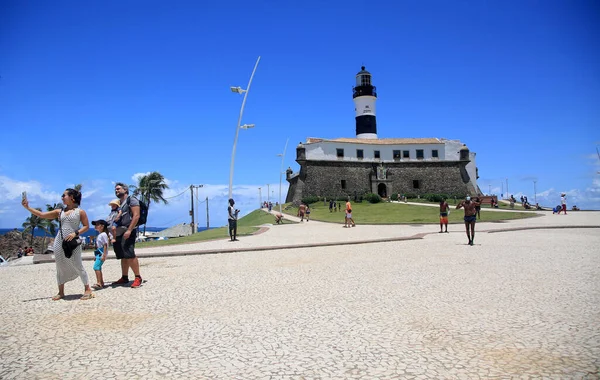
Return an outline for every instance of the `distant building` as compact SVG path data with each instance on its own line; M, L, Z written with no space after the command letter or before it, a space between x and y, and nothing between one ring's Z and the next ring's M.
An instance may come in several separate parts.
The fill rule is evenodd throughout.
M433 138L401 138L379 139L377 133L375 104L377 96L376 90L371 81L371 74L363 67L356 77L356 85L353 89L356 124L356 138L338 138L334 139L310 138L296 147L296 161L301 166L298 172L288 169L286 176L289 186L286 202L297 202L304 197L313 195L326 197L357 196L372 192L384 197L394 194L407 194L422 195L428 193L441 193L454 196L475 195L481 194L476 182L478 177L474 154L461 141Z

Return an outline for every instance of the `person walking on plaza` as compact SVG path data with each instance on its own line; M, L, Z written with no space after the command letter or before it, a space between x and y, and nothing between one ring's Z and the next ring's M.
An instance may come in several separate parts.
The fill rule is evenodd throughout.
M476 220L477 216L476 206L481 204L470 200L472 199L468 195L465 200L460 202L456 207L456 209L464 208L464 220L466 229L466 233L468 238L468 245L474 245L475 227Z
M109 240L108 233L108 228L109 224L104 220L99 220L95 221L92 221L92 225L94 225L95 229L99 234L96 240L96 248L94 252L95 260L93 268L95 272L97 282L92 287L97 290L105 287L102 271L102 267L107 257Z
M564 212L565 216L567 213L566 197L566 193L561 193L561 207L559 211L558 212L559 215L561 211Z
M299 206L297 216L301 218L301 222L305 221L304 220L306 209L306 205L302 202Z
M237 223L238 215L240 210L234 208L235 201L234 203L234 201L231 197L229 200L228 212L229 234L232 242L233 241L238 241L237 236Z
M79 207L82 195L78 190L67 188L61 196L65 207L62 209L55 209L51 211L45 212L29 207L28 200L24 194L21 204L34 215L40 218L53 220L58 218L60 222L60 228L54 240L54 246L53 250L55 257L55 261L57 272L58 294L51 298L56 301L65 298L64 289L65 283L73 280L79 277L84 285L84 293L80 300L88 300L95 297L90 287L87 273L83 265L82 258L82 248L80 244L73 249L70 258L65 253L63 247L63 241L72 241L89 230L89 224L86 212Z
M129 284L129 268L133 271L135 278L131 287L136 288L140 287L142 283L142 278L140 274L140 268L139 261L135 254L135 245L137 234L137 224L140 217L140 204L138 199L129 195L129 187L123 183L119 182L115 184L115 194L120 201L121 209L121 217L117 220L116 239L113 248L117 259L121 260L122 277L112 284Z
M306 217L306 221L309 222L310 215L311 211L310 207L307 203L305 213Z
M350 227L350 223L352 223L352 227L355 227L355 223L352 216L352 207L350 202L350 198L348 197L347 199L345 213L346 211L346 218L347 226Z
M450 212L450 208L448 202L447 204L446 199L442 199L440 203L440 229L439 233L444 233L442 232L448 233L448 216ZM445 226L445 231L442 230L443 226Z

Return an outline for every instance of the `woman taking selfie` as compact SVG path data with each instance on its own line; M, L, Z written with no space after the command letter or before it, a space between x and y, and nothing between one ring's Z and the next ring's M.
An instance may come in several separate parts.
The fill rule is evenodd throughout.
M23 194L22 205L34 215L41 218L48 219L55 219L59 218L60 226L59 230L54 241L54 252L57 271L58 293L51 299L56 301L64 298L64 284L77 278L80 277L84 285L84 294L80 300L87 300L94 297L89 285L88 275L83 266L82 259L82 249L81 244L75 246L75 242L78 240L80 235L89 230L89 222L85 211L79 208L81 200L81 192L68 187L61 197L65 208L45 212L29 207L28 201L25 194ZM70 252L65 253L65 249ZM67 247L70 243L71 247Z

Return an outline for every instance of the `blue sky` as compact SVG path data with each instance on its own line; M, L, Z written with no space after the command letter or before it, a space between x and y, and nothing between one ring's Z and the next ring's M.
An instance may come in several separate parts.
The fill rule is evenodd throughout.
M291 141L283 164L297 170L293 147L308 137L353 137L355 124L352 91L355 75L364 63L378 89L377 113L379 137L437 137L463 140L477 155L481 190L498 193L508 177L510 193L533 197L533 179L537 180L538 201L546 205L558 204L559 191L567 191L571 205L600 209L600 167L596 149L600 144L600 4L595 1L433 1L365 2L353 1L301 2L231 1L227 2L163 1L1 1L0 21L0 228L19 226L28 214L19 204L21 190L27 190L34 206L57 202L63 189L76 183L83 183L83 205L93 218L106 216L114 181L133 183L136 174L159 170L172 186L166 196L176 196L192 184L204 184L199 198L209 197L212 225L224 225L231 150L242 96L229 92L229 86L246 86L257 56L262 57L248 97L243 122L256 124L256 128L239 132L233 192L244 214L258 205L258 187L269 184L277 199L282 150L288 137ZM171 199L171 205L152 208L148 224L161 227L189 220L189 192Z

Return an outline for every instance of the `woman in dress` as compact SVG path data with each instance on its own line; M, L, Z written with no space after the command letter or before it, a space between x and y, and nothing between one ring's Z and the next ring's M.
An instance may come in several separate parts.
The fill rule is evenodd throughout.
M89 229L89 223L87 215L84 210L80 209L79 205L81 201L81 192L68 187L62 195L62 201L65 206L64 209L56 209L48 212L44 212L30 207L26 198L22 199L22 205L34 215L46 219L55 219L59 218L62 226L62 235L60 229L54 240L54 252L57 271L58 293L51 299L56 301L64 298L64 284L77 278L81 278L84 286L84 294L80 300L87 300L93 298L94 296L89 285L88 275L83 266L82 257L82 248L81 244L74 250L72 255L69 259L65 255L62 246L63 238L67 241L78 238Z

